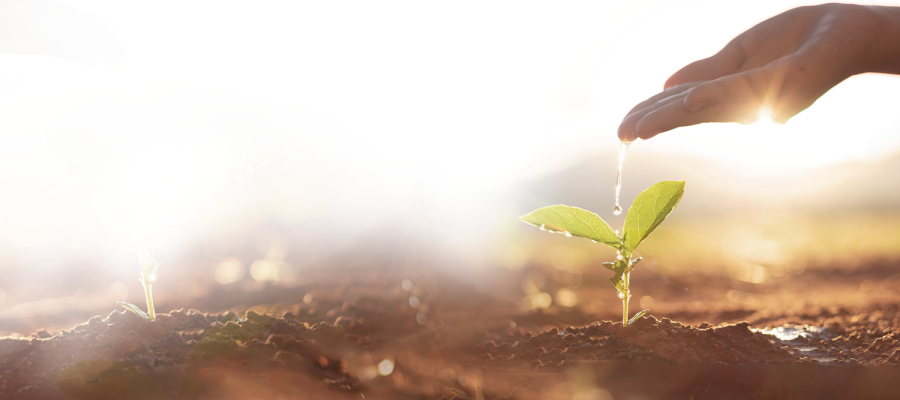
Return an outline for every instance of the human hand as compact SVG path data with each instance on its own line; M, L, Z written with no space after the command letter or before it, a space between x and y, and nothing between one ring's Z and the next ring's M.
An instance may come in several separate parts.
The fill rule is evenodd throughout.
M618 136L623 142L650 138L668 130L708 122L736 122L746 124L753 123L764 109L776 122L783 123L809 106L828 90L850 76L866 72L900 73L900 47L897 34L900 30L900 9L891 7L873 7L844 4L826 4L818 6L795 8L762 22L738 36L712 57L691 63L672 75L665 84L664 91L640 103L629 112L619 126Z

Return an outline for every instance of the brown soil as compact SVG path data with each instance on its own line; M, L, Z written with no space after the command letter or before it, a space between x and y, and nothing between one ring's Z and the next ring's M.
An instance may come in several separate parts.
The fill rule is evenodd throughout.
M516 303L475 290L472 285L431 271L329 270L308 273L306 286L264 287L217 297L235 312L209 313L179 310L161 314L155 324L119 310L60 332L37 331L31 338L0 339L0 396L4 399L67 399L52 381L52 376L78 361L92 359L122 360L151 377L171 399L179 398L179 386L189 386L203 399L296 398L327 399L417 399L460 398L511 399L614 398L672 399L855 398L897 398L900 357L900 305L871 303L864 308L773 303L794 308L780 309L772 304L753 310L719 300L699 309L696 302L725 285L752 291L741 283L701 277L675 284L649 272L634 275L649 293L671 300L658 317L646 317L627 327L608 321L617 315L592 313L581 307L525 311ZM783 341L754 329L786 325L806 330L794 340ZM807 279L827 288L833 272L806 271ZM377 366L388 359L394 368L382 376ZM400 287L403 278L417 283L409 292ZM410 306L410 295L421 301L418 307ZM585 275L586 288L596 279ZM684 282L698 290L684 291ZM829 286L840 295L841 286Z

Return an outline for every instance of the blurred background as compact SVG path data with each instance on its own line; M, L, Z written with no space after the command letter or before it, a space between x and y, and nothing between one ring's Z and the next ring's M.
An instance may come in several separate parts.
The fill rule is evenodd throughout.
M143 305L136 246L117 207L81 180L49 150L46 133L75 128L101 137L147 174L129 183L154 197L146 212L174 217L164 222L172 233L151 250L162 261L155 284L159 308L235 306L203 303L212 293L253 292L264 288L301 286L312 271L361 268L425 268L451 275L531 309L577 308L590 313L616 312L615 293L597 266L615 255L592 242L543 233L518 221L519 216L543 205L566 204L594 211L616 228L625 216L613 216L618 122L633 105L660 90L667 77L685 64L712 55L735 36L764 19L805 3L788 1L722 2L453 2L308 2L158 1L150 3L93 0L0 1L0 334L26 334L47 326L66 327L115 308L115 300ZM746 286L719 288L715 297L745 307L756 285L776 284L818 268L854 268L900 257L900 115L896 114L900 77L867 74L846 80L784 126L762 123L749 126L713 124L679 129L631 146L624 165L623 205L661 179L688 181L682 205L640 249L647 273L668 282L700 275ZM201 194L184 193L174 184L192 147L226 140L251 142L280 152L280 156L248 175ZM869 279L852 287L869 292L880 283Z

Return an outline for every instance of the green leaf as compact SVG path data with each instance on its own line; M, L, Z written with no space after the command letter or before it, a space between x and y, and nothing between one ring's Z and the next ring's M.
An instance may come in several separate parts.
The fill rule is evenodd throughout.
M53 381L62 392L74 399L81 400L167 400L166 396L156 383L146 375L127 364L120 361L95 359L80 361L68 367L52 377Z
M522 221L546 230L557 231L561 233L569 233L570 235L589 239L602 243L617 249L621 247L621 242L611 227L597 215L589 211L580 208L563 205L556 205L541 208L521 217Z
M617 260L614 265L611 269L615 272L615 276L610 279L614 287L618 290L625 296L629 296L625 289L623 275L629 270L628 263L624 260Z
M150 320L149 316L138 307L133 304L121 301L117 302L117 304L121 305L127 310L132 312L137 315L141 318L145 320Z
M624 247L628 255L658 226L675 207L681 199L684 193L685 181L664 181L656 184L639 194L628 211L624 227Z
M617 263L611 262L603 262L602 265L606 268L612 271L615 271L615 264Z
M632 324L649 311L649 309L645 309L637 313L628 321L628 325L630 325Z

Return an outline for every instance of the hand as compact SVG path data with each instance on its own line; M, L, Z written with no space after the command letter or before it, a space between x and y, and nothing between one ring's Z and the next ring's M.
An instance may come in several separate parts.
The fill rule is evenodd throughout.
M795 8L765 21L738 36L712 57L689 64L670 77L665 84L664 91L635 106L620 124L617 134L622 141L650 138L668 130L707 122L736 122L746 124L756 121L761 111L767 112L776 122L783 123L809 106L829 89L852 75L867 72L900 73L900 47L897 34L900 30L900 9L889 7L872 7L842 4L827 4L818 6Z

